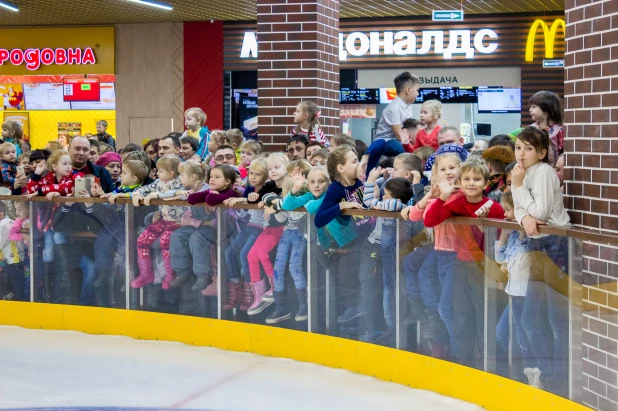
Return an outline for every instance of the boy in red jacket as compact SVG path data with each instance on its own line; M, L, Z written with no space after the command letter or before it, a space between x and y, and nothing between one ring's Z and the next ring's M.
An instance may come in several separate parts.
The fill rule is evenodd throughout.
M482 359L483 355L484 317L483 303L484 299L484 234L481 227L465 225L459 225L458 235L455 241L455 250L457 254L457 263L455 271L453 301L454 321L451 352L453 360L468 366L474 366L475 348L476 343ZM455 187L446 182L439 182L440 196L425 213L425 227L433 227L454 216L505 219L504 211L499 203L495 203L483 195L489 176L489 171L484 165L477 163L464 163L461 169L460 191L454 194Z

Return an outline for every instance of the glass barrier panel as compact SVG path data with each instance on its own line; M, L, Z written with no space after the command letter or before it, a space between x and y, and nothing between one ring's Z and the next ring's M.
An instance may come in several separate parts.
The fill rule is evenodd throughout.
M273 214L261 209L222 208L220 212L221 246L223 258L220 269L222 278L221 287L223 291L222 319L268 325L306 331L308 322L308 260L307 255L308 243L307 232L308 216L307 212L281 211Z
M29 256L29 251L31 246L30 227L30 204L23 199L5 200L0 203L0 251L2 255L0 259L0 299L14 301L31 301L31 262Z
M203 206L151 205L134 207L133 216L135 230L131 245L133 249L130 270L130 305L131 309L214 318L218 318L217 243L217 209Z

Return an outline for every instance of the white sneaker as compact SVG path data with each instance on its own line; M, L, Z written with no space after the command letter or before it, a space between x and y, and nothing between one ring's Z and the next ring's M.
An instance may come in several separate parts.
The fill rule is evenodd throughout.
M540 379L541 371L537 368L524 368L524 373L528 379L528 384L536 388L542 389L543 385Z
M535 376L534 373L534 369L532 368L525 368L524 371L524 373L528 379L528 383L529 385L533 385Z

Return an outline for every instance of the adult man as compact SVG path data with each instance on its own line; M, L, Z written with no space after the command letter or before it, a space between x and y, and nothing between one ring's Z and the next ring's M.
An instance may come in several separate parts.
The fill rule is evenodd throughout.
M445 126L439 131L438 136L438 142L439 146L446 144L456 144L463 147L464 140L461 136L459 131L457 127L451 126Z
M171 136L167 136L162 138L159 142L159 158L165 155L170 154L179 155L180 151L180 146L181 146L179 138L175 136Z
M294 134L288 143L288 157L290 161L306 159L306 150L309 143L307 136L300 134Z
M109 172L103 167L97 166L90 161L90 142L87 138L80 136L76 136L70 141L69 148L69 152L74 170L81 172L85 175L93 175L99 179L101 187L105 193L109 193L113 191L115 187Z
M486 140L480 139L475 141L473 146L471 150L472 152L477 151L483 151L488 149L488 141Z
M215 165L222 165L220 164L229 165L235 167L236 165L236 158L234 148L228 145L223 145L218 147L214 154Z

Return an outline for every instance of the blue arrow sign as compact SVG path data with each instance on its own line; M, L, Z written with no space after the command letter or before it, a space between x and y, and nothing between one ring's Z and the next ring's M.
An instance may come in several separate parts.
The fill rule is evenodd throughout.
M464 21L464 14L463 10L432 10L432 21Z
M564 67L564 60L544 60L543 63L543 67L546 68L560 67Z

